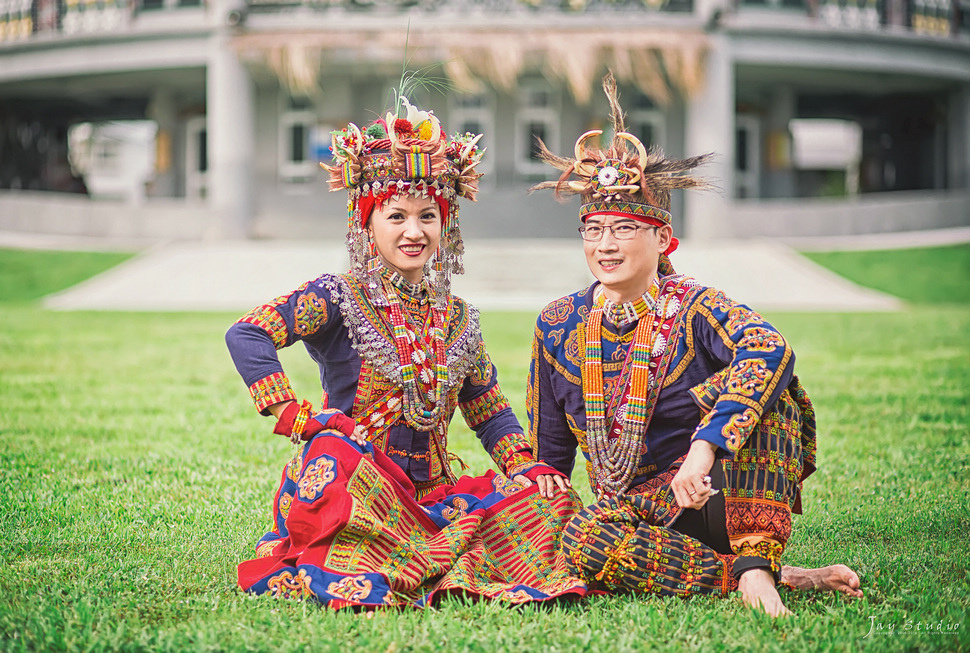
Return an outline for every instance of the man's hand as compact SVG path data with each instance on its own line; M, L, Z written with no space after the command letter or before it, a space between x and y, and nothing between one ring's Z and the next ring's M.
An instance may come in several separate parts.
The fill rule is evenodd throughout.
M556 491L566 492L571 486L570 479L562 475L550 474L546 474L537 476L537 483L540 495L547 498L552 498Z
M672 481L671 486L678 504L683 508L698 509L704 506L711 495L710 472L715 460L716 445L702 440L694 440L682 465Z
M559 491L565 492L572 486L569 478L559 474L540 474L536 478L540 496L548 498L553 497L558 488ZM520 474L513 477L513 480L528 488L534 483L526 476Z
M351 434L345 434L351 439L359 445L363 446L367 444L367 432L366 428L358 424L353 430Z

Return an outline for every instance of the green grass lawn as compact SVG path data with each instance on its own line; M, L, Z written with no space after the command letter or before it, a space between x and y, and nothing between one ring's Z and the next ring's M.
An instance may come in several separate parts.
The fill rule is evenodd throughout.
M235 589L235 568L269 524L271 495L291 448L253 408L225 350L222 334L237 315L66 312L45 311L15 293L0 298L0 650L86 650L583 651L858 650L970 650L967 534L970 530L968 417L970 302L960 298L947 305L923 304L895 314L768 314L796 347L798 373L813 397L819 416L820 469L805 486L805 514L797 518L786 562L808 566L845 562L859 571L867 597L857 602L830 595L785 594L796 619L774 621L744 609L739 600L600 597L578 603L509 609L495 604L448 600L435 610L379 613L373 620L299 603L245 595ZM486 339L514 407L524 417L524 388L534 315L489 313L482 316ZM317 396L316 369L299 347L284 351L283 361L301 395ZM477 473L489 462L459 418L450 442ZM25 254L20 265L47 268L43 253ZM9 287L0 266L0 293ZM921 263L941 263L930 251Z
M946 247L918 248L903 250L853 252L849 251L804 253L806 257L857 283L897 296L909 302L920 304L970 304L970 242Z
M130 254L125 253L42 251L29 251L0 248L0 299L5 302L26 302L36 300L48 294L65 289L85 279L108 269L130 258Z

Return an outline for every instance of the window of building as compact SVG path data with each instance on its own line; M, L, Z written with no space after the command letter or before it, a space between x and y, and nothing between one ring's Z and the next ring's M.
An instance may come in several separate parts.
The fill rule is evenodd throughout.
M793 9L807 12L808 8L808 0L741 0L740 3L743 6Z
M559 135L558 118L560 110L560 95L544 81L535 80L523 84L520 89L516 118L515 147L514 165L517 173L528 178L546 175L548 166L539 159L538 138L554 151L559 147Z
M202 0L139 0L137 5L141 11L153 11L165 9L170 9L184 7L201 7L203 4Z
M186 120L185 173L186 177L185 186L185 195L189 198L204 199L207 195L207 181L208 173L206 116L197 116Z
M463 133L484 134L478 143L479 148L487 148L488 151L476 170L487 175L485 179L492 178L490 174L494 168L495 151L492 147L492 139L494 120L494 109L491 95L486 93L452 95L451 102L449 120L452 133Z
M653 146L665 147L665 120L663 112L644 94L637 92L634 97L626 118L626 127L627 131L637 137L648 150Z
M963 35L970 35L970 0L957 0L957 9L956 7L957 17L955 27L955 31Z
M739 199L756 198L760 196L761 148L761 132L759 119L756 115L744 114L736 115L735 146L735 197Z
M278 137L279 149L279 179L287 183L304 183L312 181L316 177L317 163L311 155L312 149L311 139L316 121L316 114L309 99L290 97L284 94L280 113Z

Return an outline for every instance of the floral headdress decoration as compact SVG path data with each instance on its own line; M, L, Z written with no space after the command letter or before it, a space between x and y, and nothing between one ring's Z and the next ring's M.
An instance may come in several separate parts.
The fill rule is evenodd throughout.
M434 289L438 305L446 302L450 289L450 275L463 273L462 256L464 250L460 232L458 198L475 201L481 174L475 170L485 151L477 145L482 136L465 133L448 138L432 111L421 111L410 104L406 97L399 96L399 111L387 114L362 130L351 122L345 130L332 132L333 165L322 165L330 173L329 184L331 191L348 190L348 241L351 263L351 274L362 280L379 268L377 252L367 233L367 223L374 209L392 198L407 194L435 200L441 209L443 223L441 243L428 265L435 273Z
M667 159L660 147L652 147L649 152L637 137L625 131L624 114L619 104L616 82L610 71L603 80L603 88L610 105L613 136L607 148L589 147L586 142L602 136L603 130L591 130L580 136L575 145L573 158L556 156L540 141L540 158L563 172L558 180L542 182L532 187L529 191L553 189L558 200L577 194L581 197L580 219L584 222L592 215L617 215L630 218L655 226L671 225L670 190L691 188L710 189L708 181L687 174L694 168L710 161L711 154L680 160ZM675 273L668 256L678 247L679 241L672 237L671 246L661 255L659 270L661 275Z

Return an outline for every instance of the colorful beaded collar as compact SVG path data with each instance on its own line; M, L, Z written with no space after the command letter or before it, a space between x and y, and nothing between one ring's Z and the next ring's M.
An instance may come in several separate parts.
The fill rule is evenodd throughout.
M656 304L656 298L659 292L659 283L655 276L651 285L645 293L634 300L620 304L614 303L605 296L602 285L597 286L594 297L594 304L602 309L603 315L613 326L622 327L633 323L655 310Z

